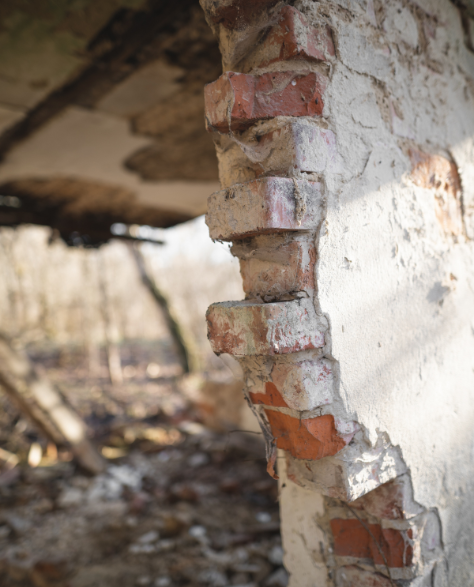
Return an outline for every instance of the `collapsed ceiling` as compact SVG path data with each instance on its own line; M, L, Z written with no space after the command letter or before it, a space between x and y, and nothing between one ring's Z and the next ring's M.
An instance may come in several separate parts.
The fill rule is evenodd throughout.
M203 85L219 77L221 67L218 47L197 0L34 0L2 0L0 9L0 225L43 224L55 228L67 242L77 242L77 234L85 235L83 241L93 245L108 240L112 223L145 224L157 227L169 227L205 212L207 196L218 188L217 162L212 141L204 127Z

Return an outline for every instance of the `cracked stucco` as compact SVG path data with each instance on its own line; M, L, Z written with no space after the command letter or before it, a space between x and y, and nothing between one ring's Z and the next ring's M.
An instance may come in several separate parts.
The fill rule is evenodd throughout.
M333 64L323 113L337 140L337 161L325 172L327 216L318 241L317 308L330 319L332 354L339 366L339 390L346 416L360 423L369 440L375 444L381 431L387 431L394 446L399 446L412 477L416 499L426 507L439 508L449 569L448 586L471 584L474 573L474 543L472 539L474 478L472 474L474 366L474 243L465 234L455 237L445 233L436 216L434 191L416 186L410 179L409 147L455 159L463 184L465 223L467 228L474 199L468 179L472 177L474 129L474 54L465 47L459 11L448 0L409 2L391 0L372 9L370 2L315 3L303 0L294 5L312 21L327 20L336 32L337 58Z

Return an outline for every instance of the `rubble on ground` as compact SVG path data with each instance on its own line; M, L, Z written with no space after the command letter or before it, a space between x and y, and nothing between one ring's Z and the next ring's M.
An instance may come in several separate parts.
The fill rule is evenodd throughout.
M110 585L164 587L286 587L288 579L282 560L276 482L266 474L264 450L260 438L240 431L216 432L203 425L194 409L179 393L179 379L170 377L140 383L134 380L117 389L103 381L87 382L75 379L71 371L67 377L59 370L57 375L69 400L74 403L94 431L96 440L108 462L106 471L94 477L86 475L61 451L55 456L45 447L42 460L36 468L27 465L25 448L31 441L39 442L27 425L5 405L1 417L9 417L15 432L9 435L9 444L1 442L5 450L18 455L19 465L0 468L0 584L5 587L105 587Z

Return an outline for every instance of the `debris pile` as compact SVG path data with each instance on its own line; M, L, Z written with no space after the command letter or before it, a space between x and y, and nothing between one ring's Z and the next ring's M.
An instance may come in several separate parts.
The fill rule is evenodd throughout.
M0 585L7 587L98 587L104 586L199 587L286 587L288 579L282 560L276 482L266 474L264 450L260 437L237 431L223 433L210 430L200 422L192 405L179 395L179 378L171 377L145 382L141 386L131 378L120 387L107 386L106 382L80 380L64 373L71 363L63 361L66 366L55 371L64 392L93 430L96 442L107 461L106 471L96 476L87 475L66 455L55 455L51 447L44 447L42 460L34 467L28 465L25 449L27 442L39 444L32 431L5 405L1 418L9 418L11 430L8 447L3 435L0 440L5 452L15 454L14 439L18 438L18 456L0 469ZM138 364L135 372L147 371ZM49 365L49 376L55 370Z

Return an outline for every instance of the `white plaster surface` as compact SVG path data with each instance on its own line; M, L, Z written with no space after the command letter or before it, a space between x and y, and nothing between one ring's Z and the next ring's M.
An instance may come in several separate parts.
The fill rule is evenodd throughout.
M348 420L360 422L367 437L374 445L381 433L387 433L393 445L399 446L413 480L416 502L439 511L449 572L437 577L437 586L462 587L474 584L474 248L470 213L473 202L474 54L466 48L458 9L447 0L421 1L416 5L396 0L385 1L377 16L379 28L375 29L360 8L343 12L335 10L333 3L304 0L295 3L315 24L327 17L336 32L337 53L325 102L325 119L336 137L338 160L325 171L328 215L318 242L317 308L329 318L332 343L331 351L340 368L339 391ZM413 185L409 177L411 165L407 152L410 147L456 159L464 188L466 234L456 237L445 233L436 216L434 191Z
M318 518L324 515L324 501L322 496L311 490L300 487L289 480L286 475L285 455L284 451L279 451L278 468L280 491L280 509L282 524L285 530L282 536L283 546L285 551L284 564L290 575L290 582L288 587L324 587L327 583L327 568L323 557L323 553L327 547L325 534L318 524Z

